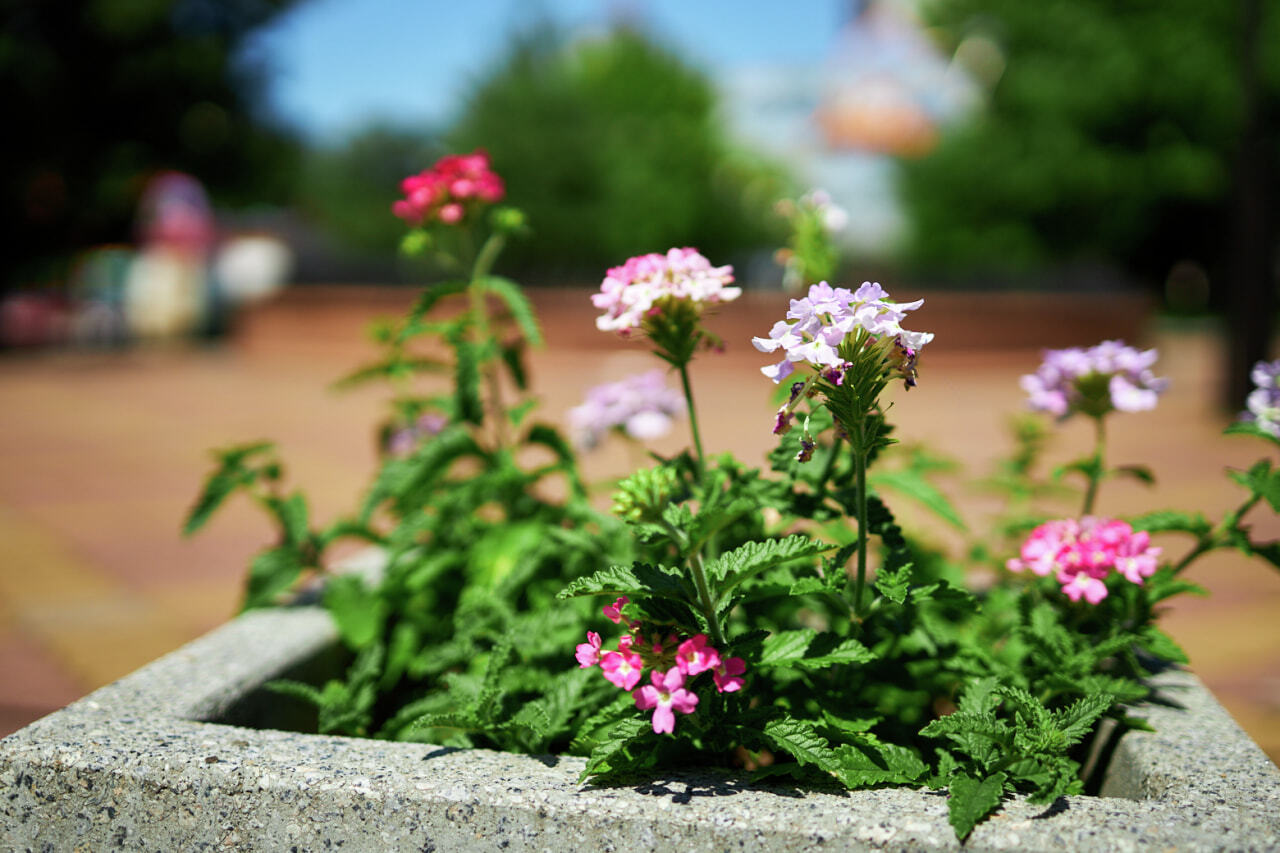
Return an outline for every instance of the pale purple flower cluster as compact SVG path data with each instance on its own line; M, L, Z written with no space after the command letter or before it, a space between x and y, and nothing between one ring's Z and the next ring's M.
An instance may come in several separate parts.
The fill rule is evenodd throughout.
M386 451L393 456L403 456L409 454L423 440L439 434L448 424L448 419L444 415L434 412L422 413L411 425L392 431L386 439Z
M1247 411L1241 414L1241 420L1253 422L1261 429L1271 435L1280 437L1280 360L1269 362L1258 362L1254 367L1251 374L1252 380L1257 387L1248 396L1246 400Z
M1151 369L1158 356L1156 349L1142 351L1118 341L1106 341L1088 349L1078 347L1045 351L1044 360L1036 373L1022 376L1021 386L1029 395L1028 403L1032 409L1063 417L1082 410L1087 386L1096 384L1099 390L1105 382L1106 396L1102 403L1112 409L1123 412L1147 411L1155 407L1158 395L1167 388L1167 379L1155 377ZM1105 413L1105 411L1090 411L1091 415Z
M590 449L596 446L610 430L620 429L633 438L641 440L654 439L666 434L671 428L674 417L684 414L687 405L680 392L667 386L662 369L654 370L590 388L583 403L569 410L567 415L570 433L577 446Z
M793 372L797 363L807 363L819 370L842 371L844 363L838 352L840 344L857 329L861 328L874 337L893 336L902 352L908 384L912 384L914 359L919 349L934 338L932 333L906 331L900 325L908 312L921 307L923 300L907 303L895 303L889 300L889 295L878 283L864 282L856 292L843 288L832 288L826 281L811 286L806 298L791 300L787 319L776 323L767 338L755 337L752 343L758 351L769 353L781 350L786 354L782 361L760 369L766 376L778 384Z
M695 303L715 303L732 301L742 294L741 288L728 286L734 281L732 266L715 267L694 248L672 248L664 254L652 253L630 258L622 265L609 269L598 293L591 296L593 305L607 312L596 320L601 331L616 331L625 336L642 328L644 319L657 309L656 303L665 298L684 300Z

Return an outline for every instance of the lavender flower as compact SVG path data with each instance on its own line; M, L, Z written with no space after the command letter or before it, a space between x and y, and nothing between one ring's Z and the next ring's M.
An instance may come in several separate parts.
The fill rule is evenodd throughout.
M386 451L393 456L404 456L412 452L422 440L438 435L448 424L448 419L440 413L427 412L420 415L412 424L392 431L386 438Z
M1241 414L1240 420L1254 423L1262 430L1273 436L1280 437L1280 360L1269 362L1261 361L1256 364L1251 373L1251 379L1257 387L1246 398L1246 411Z
M889 301L889 295L878 283L866 282L855 292L821 282L812 286L805 298L791 301L787 319L776 323L767 338L753 337L753 344L758 351L769 353L782 350L786 357L776 364L762 368L764 374L778 384L793 372L797 363L807 363L820 370L827 369L843 371L845 364L838 347L859 327L874 338L891 337L908 358L903 358L904 369L903 378L914 385L914 359L919 349L933 339L933 334L907 331L900 326L907 313L920 307L924 300L900 304Z
M1106 341L1091 348L1071 348L1045 351L1043 362L1035 373L1022 376L1021 386L1028 394L1028 404L1034 410L1047 412L1062 419L1078 412L1099 417L1110 411L1135 412L1154 409L1158 396L1167 388L1168 380L1155 377L1151 369L1158 356L1156 349L1141 351L1120 341Z
M686 406L680 391L666 387L663 370L656 369L615 382L602 384L588 389L584 403L568 411L569 430L578 447L590 449L598 445L608 431L618 429L635 439L646 440L662 437L670 430L674 417L684 413Z

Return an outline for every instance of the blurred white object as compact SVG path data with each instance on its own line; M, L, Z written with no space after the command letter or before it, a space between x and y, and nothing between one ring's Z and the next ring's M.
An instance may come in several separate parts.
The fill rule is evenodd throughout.
M191 333L197 326L203 315L206 277L203 265L195 262L188 253L164 247L154 247L140 252L130 266L125 282L124 313L131 333L141 338L171 338Z
M237 305L261 301L281 291L293 266L293 253L284 242L277 238L265 235L248 235L230 238L217 253L214 262L214 272L224 297L233 305Z

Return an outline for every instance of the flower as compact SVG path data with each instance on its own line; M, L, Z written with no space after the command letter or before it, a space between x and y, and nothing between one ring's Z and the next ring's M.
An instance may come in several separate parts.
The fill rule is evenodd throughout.
M745 660L738 657L733 657L721 662L713 671L713 680L718 691L723 693L740 691L745 684L745 680L740 677L746 670Z
M407 177L401 182L401 189L406 197L393 203L392 210L396 216L415 226L421 225L437 220L445 224L455 224L463 220L469 210L481 204L497 202L503 198L505 189L502 179L490 169L489 156L484 150L477 150L467 155L448 155L439 160L430 168L418 174Z
M1028 570L1040 576L1054 575L1063 592L1074 602L1083 597L1091 604L1096 604L1107 596L1106 577L1113 571L1136 585L1155 573L1162 548L1151 545L1147 531L1134 531L1131 525L1121 520L1087 516L1079 520L1067 519L1045 522L1034 529L1020 548L1020 556L1009 560L1005 566L1013 572Z
M616 624L620 623L622 620L621 610L625 605L629 603L629 598L625 596L619 596L612 605L605 605L602 609L603 615Z
M775 364L761 368L761 372L776 383L788 377L799 363L806 363L818 370L833 370L827 380L838 385L847 364L840 350L858 328L874 339L891 338L902 355L897 359L900 372L909 387L915 384L914 362L919 349L933 339L933 333L913 332L901 328L906 313L921 307L923 300L907 303L894 303L878 283L864 282L856 292L843 288L833 288L826 281L811 286L805 298L791 300L787 318L776 323L766 338L753 337L753 344L758 351L768 353L782 351L786 357Z
M731 301L741 296L741 288L727 286L734 281L731 265L715 267L694 248L672 248L665 254L651 253L630 258L622 265L609 269L598 293L592 295L592 304L606 312L597 319L597 327L603 331L615 331L625 336L637 330L643 330L647 320L662 312L664 301L679 301L697 306Z
M390 432L385 441L385 450L393 456L409 455L422 439L438 435L448 424L447 416L433 412L427 412L422 414L410 425Z
M1263 431L1273 436L1280 437L1280 360L1269 362L1261 361L1256 364L1251 373L1251 378L1256 387L1246 398L1246 411L1241 413L1240 420L1254 423Z
M685 676L679 668L672 668L664 674L655 671L651 673L651 685L646 685L635 691L634 696L636 707L642 710L654 709L652 725L654 733L673 733L675 721L674 711L689 715L695 710L698 703L698 696L684 688Z
M639 654L631 651L622 652L613 651L604 653L601 659L600 665L607 680L623 690L631 690L640 680L643 668L643 660Z
M567 413L570 432L577 446L588 449L597 446L609 430L619 430L636 440L656 439L669 431L674 417L685 414L686 404L681 392L667 386L661 368L618 381L594 386L587 391L584 402Z
M707 645L707 636L700 633L679 644L677 649L676 664L681 673L687 676L694 676L706 671L716 669L720 664L719 652L714 648Z
M1022 376L1021 385L1028 394L1028 403L1033 410L1044 411L1063 419L1078 411L1098 418L1110 411L1135 412L1154 409L1158 397L1167 387L1167 380L1155 377L1151 369L1158 355L1155 349L1141 351L1120 341L1106 341L1091 348L1071 348L1045 351L1043 362L1035 373Z
M589 668L599 663L601 658L600 651L602 643L602 638L598 633L589 631L587 635L587 642L576 646L576 657L581 668Z

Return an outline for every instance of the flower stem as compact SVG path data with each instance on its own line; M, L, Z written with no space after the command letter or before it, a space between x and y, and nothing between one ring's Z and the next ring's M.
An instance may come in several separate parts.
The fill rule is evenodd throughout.
M692 394L690 381L687 368L688 361L680 362L679 368L689 419L696 457L696 463L700 479L705 471L704 456L695 406Z
M485 293L480 282L489 275L493 264L505 243L505 236L494 232L485 242L476 256L472 269L468 291L473 322L472 342L478 349L491 341L491 333ZM500 449L506 446L505 409L501 395L500 381L497 362L491 359L486 361L484 371L489 393L489 406L494 426L495 445Z
M1084 499L1082 516L1092 515L1099 485L1104 473L1103 464L1103 453L1105 441L1105 433L1104 416L1095 416L1096 434L1095 446L1088 475L1088 485Z
M704 614L711 630L713 641L718 649L723 649L725 642L716 614L714 603L711 597L706 577L703 559L700 550L693 554L690 563Z
M856 506L858 527L857 536L857 556L854 592L854 614L860 618L863 614L863 604L867 557L868 529L868 507L866 487L866 470L867 456L863 434L865 423L859 425L857 437L858 443L853 446L853 459L856 481Z

